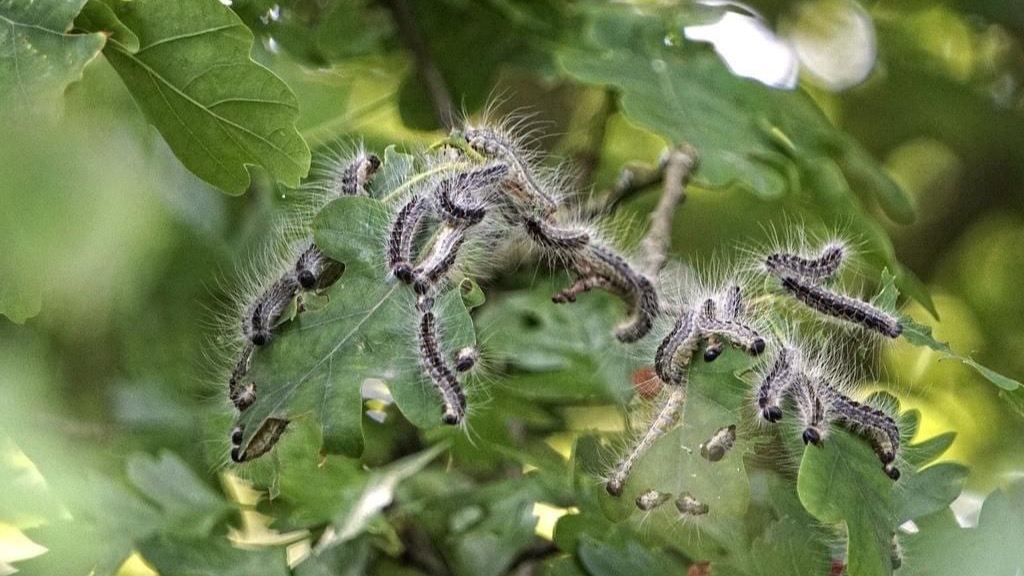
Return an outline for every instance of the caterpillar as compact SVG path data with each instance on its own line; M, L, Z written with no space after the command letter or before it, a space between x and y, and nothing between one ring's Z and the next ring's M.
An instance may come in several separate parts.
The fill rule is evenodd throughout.
M425 294L444 277L455 263L460 249L467 239L467 228L464 224L455 227L447 226L442 227L426 260L412 271L413 285L414 291L420 295Z
M712 435L710 439L700 445L699 450L700 455L711 462L717 462L723 459L732 448L736 440L736 425L734 424L719 429Z
M263 346L271 339L272 331L281 315L296 296L300 286L293 273L289 272L277 280L250 305L246 318L242 325L243 332L250 341L257 346Z
M762 353L766 346L766 341L757 331L734 319L725 319L717 317L715 300L709 298L704 301L697 319L697 325L702 336L723 339L734 344L752 356L756 356ZM707 352L704 360L708 359ZM713 360L720 352L714 355ZM717 345L722 344L716 340Z
M798 369L798 354L796 350L787 346L781 346L769 370L761 380L756 397L756 407L762 417L769 422L778 422L783 416L780 400L792 383Z
M450 225L463 225L470 226L478 223L486 216L487 208L475 192L496 185L507 177L509 168L505 165L496 163L482 168L461 172L455 175L441 180L434 188L434 196L438 214ZM460 196L463 200L455 199L456 195Z
M883 465L883 470L892 480L898 480L901 474L893 464L900 448L900 431L895 421L882 411L855 401L846 396L827 383L823 383L824 391L829 400L838 422L853 431L865 435Z
M367 187L381 164L380 158L374 154L370 153L359 153L345 169L342 173L340 195L365 195L367 192Z
M796 278L802 281L816 284L833 277L839 271L847 252L845 244L839 241L833 241L824 246L816 258L806 258L792 253L779 251L769 254L766 258L764 264L766 270L780 278L789 277Z
M804 427L802 438L804 444L812 444L819 447L825 440L828 433L828 410L829 406L827 402L830 398L823 395L819 387L818 379L802 374L796 378L793 386L801 422Z
M640 438L615 465L606 483L606 489L609 494L616 497L621 495L632 469L641 456L660 438L666 434L677 422L680 408L685 404L687 392L685 383L670 387L668 395L660 408L656 412L647 430Z
M457 379L445 362L438 343L435 317L432 310L428 309L421 313L418 334L420 358L425 371L441 395L443 409L442 414L442 420L445 424L454 425L461 424L464 420L466 412L466 399Z
M794 297L809 307L823 314L860 325L891 338L899 337L903 329L898 319L866 302L845 296L815 285L806 283L789 276L782 278L782 285Z
M334 284L340 277L344 269L344 265L327 256L314 244L310 241L297 259L295 266L295 274L301 288L305 290L322 290Z
M652 488L642 492L635 498L635 503L638 508L643 511L650 511L660 506L672 498L672 494L660 492Z
M520 148L513 140L500 132L486 127L465 126L462 135L471 149L485 156L503 160L508 163L510 180L508 188L514 194L521 196L531 209L547 216L558 210L559 206L554 196L548 193L534 175L529 162Z
M677 384L683 379L682 366L688 365L691 355L698 347L698 339L693 320L693 313L689 311L683 311L677 320L673 328L663 340L656 351L654 363L656 375L666 384Z
M254 346L251 342L247 342L244 346L241 354L233 369L229 380L228 395L230 400L237 410L241 412L246 410L255 400L255 385L250 383L251 391L245 386L240 385L241 380L247 375L250 366L252 354L254 350Z
M571 286L553 297L553 301L558 303L575 301L576 294L597 287L603 288L620 297L626 304L632 319L616 328L615 336L622 342L630 343L641 339L649 333L660 310L657 294L653 285L647 278L633 269L626 260L612 251L598 244L590 243L580 253L576 267L581 277Z
M388 241L388 266L394 276L404 283L409 284L413 281L413 272L411 250L414 239L423 217L428 208L426 200L419 196L414 196L400 209L391 230Z

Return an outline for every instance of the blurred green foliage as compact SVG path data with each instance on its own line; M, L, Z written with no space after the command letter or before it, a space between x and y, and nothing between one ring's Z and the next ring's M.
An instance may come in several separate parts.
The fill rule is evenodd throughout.
M715 21L726 8L682 4L544 0L236 1L0 1L0 155L0 519L0 527L17 529L49 551L33 557L0 535L0 561L29 574L500 574L529 571L551 574L678 573L709 560L715 574L826 574L837 558L850 561L849 574L890 574L890 534L898 532L906 558L896 574L1012 574L1024 567L1021 474L1024 462L1024 337L1019 286L1024 284L1024 21L1014 0L865 2L877 59L864 82L838 93L806 74L798 91L780 91L731 75L710 46L683 41L685 26ZM638 409L631 378L651 354L621 347L609 335L621 307L611 298L590 294L571 309L549 305L561 278L530 262L514 263L450 302L469 342L471 316L489 367L470 390L475 406L467 434L434 426L437 407L410 373L389 381L393 401L359 394L363 378L410 367L411 333L393 328L408 306L353 264L372 260L358 238L376 200L333 204L316 219L316 238L350 266L326 305L290 323L255 371L304 373L351 328L348 319L303 331L320 317L383 302L382 315L359 335L380 347L345 349L345 386L316 412L328 375L319 372L280 404L311 415L296 420L274 452L244 467L223 467L232 417L225 408L214 312L231 292L230 281L261 249L279 216L302 202L294 190L315 151L331 150L336 139L360 141L380 151L393 142L414 149L444 136L395 9L404 5L456 105L472 115L497 99L495 114L527 108L548 136L537 144L575 160L596 201L626 163L653 164L663 146L685 138L705 156L672 227L673 255L696 266L733 258L795 221L812 231L843 230L862 241L864 292L893 296L881 270L897 270L904 314L934 327L935 340L1005 377L1000 388L920 337L883 349L874 386L901 399L904 427L918 430L899 485L891 486L864 442L840 432L823 451L799 447L793 434L749 427L742 373L751 362L729 355L696 376L684 423L640 461L627 499L612 500L597 483L612 459L623 407ZM646 515L631 505L637 492L652 487L717 495L709 517L681 522L670 504ZM740 422L740 440L723 467L712 467L695 453L715 428ZM751 1L772 30L808 25L795 1ZM659 196L655 186L624 199L615 217L641 224ZM977 518L976 529L960 526L948 505L957 496L956 513ZM403 169L402 154L389 149L386 164ZM620 238L633 242L643 226L632 226ZM918 532L896 530L912 519Z

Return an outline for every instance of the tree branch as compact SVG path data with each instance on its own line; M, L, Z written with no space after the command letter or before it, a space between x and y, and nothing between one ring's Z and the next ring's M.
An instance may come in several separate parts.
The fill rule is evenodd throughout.
M443 77L430 56L428 48L416 25L414 17L407 0L381 0L379 1L391 11L401 42L413 55L417 74L424 85L432 104L435 117L441 126L447 130L453 129L455 122L455 106Z
M642 250L646 259L643 272L649 276L656 276L664 266L671 243L671 234L672 220L676 210L685 198L685 190L691 176L700 161L695 149L686 144L681 144L669 152L664 163L663 192L658 204L650 215L651 225L642 242Z

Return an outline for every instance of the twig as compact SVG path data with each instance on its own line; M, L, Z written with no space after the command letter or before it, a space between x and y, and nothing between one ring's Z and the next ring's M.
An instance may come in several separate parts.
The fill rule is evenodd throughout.
M455 108L451 95L439 70L430 57L427 45L416 26L415 19L406 0L380 0L380 2L390 10L398 32L399 37L407 49L413 53L417 73L426 88L433 107L435 116L440 125L449 131L455 124Z
M656 184L660 183L663 179L670 150L666 150L659 159L657 165L653 166L645 165L635 162L628 163L621 169L615 182L611 188L600 194L595 195L589 203L586 210L589 215L594 216L613 213L622 201L629 196Z
M651 226L642 241L642 251L646 258L644 272L649 276L656 276L664 266L671 243L671 235L672 219L679 204L684 200L686 186L699 161L696 151L687 144L682 144L669 152L665 163L663 183L664 187L662 195L654 211L650 214Z

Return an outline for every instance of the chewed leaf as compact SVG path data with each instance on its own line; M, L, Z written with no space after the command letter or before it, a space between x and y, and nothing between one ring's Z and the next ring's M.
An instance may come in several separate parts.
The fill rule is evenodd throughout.
M415 338L416 315L412 290L387 278L384 262L384 241L388 225L387 208L378 200L362 197L342 197L324 208L314 222L315 240L325 253L346 265L341 279L323 294L318 302L281 327L272 344L256 351L250 373L257 390L255 403L237 419L244 428L243 447L267 418L293 420L313 416L321 425L324 448L329 452L356 456L362 452L362 384L367 378L380 379L388 386L401 412L418 427L432 427L441 423L440 404L435 390L426 383L417 364ZM475 343L473 325L458 290L450 290L438 299L437 310L444 347L453 349Z
M972 368L985 378L1003 390L1012 391L1021 387L1021 383L1013 379L998 373L980 364L968 356L964 356L954 351L948 343L937 341L933 336L931 327L920 323L905 315L902 319L903 329L903 338L912 345L920 347L926 347L944 354L948 358L964 363ZM882 288L880 292L872 301L884 306L894 306L898 293L895 287L893 275L884 269L882 276Z

